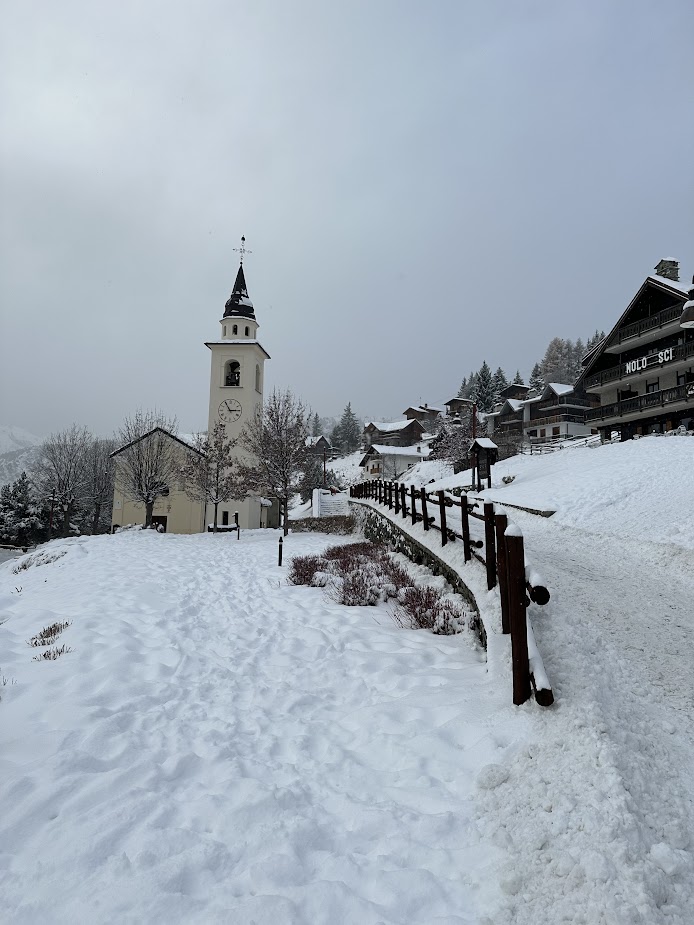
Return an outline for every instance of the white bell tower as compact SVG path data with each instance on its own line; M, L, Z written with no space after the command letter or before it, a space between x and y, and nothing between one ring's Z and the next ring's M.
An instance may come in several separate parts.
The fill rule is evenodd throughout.
M218 422L224 423L227 436L233 440L239 436L246 422L254 417L262 408L264 383L264 362L271 357L257 339L258 324L252 302L248 295L242 260L246 254L245 237L241 237L240 264L232 292L225 305L224 314L220 321L220 338L206 343L211 352L211 368L208 427L210 433ZM260 501L250 498L242 502L231 502L223 507L238 511L242 527L249 528L260 526Z

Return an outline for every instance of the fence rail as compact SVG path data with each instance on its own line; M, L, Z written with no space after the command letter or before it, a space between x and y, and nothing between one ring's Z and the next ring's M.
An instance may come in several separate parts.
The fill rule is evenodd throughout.
M463 542L464 562L469 562L473 557L485 567L488 591L499 586L502 617L502 633L511 635L513 671L513 704L523 704L531 695L531 683L539 705L550 705L553 701L553 694L542 669L531 671L528 650L528 638L534 639L525 610L531 601L543 606L550 600L550 593L543 579L525 558L523 532L502 513L497 513L493 503L469 499L465 492L458 499L442 490L430 492L397 481L373 480L362 481L350 487L350 497L355 500L368 500L385 507L395 515L410 520L413 525L420 523L425 531L435 530L440 534L442 547L459 539ZM480 522L484 539L471 535L471 521Z

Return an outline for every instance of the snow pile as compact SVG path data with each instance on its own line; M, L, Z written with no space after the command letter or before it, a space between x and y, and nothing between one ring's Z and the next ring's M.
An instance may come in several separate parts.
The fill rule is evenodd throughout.
M594 533L607 533L631 539L648 539L653 542L675 544L694 549L694 517L685 514L694 510L694 437L653 437L594 447L577 447L543 455L519 455L499 462L492 468L493 488L482 492L482 496L506 504L556 512L552 519L557 523ZM470 470L454 475L444 475L430 486L432 490L471 484ZM502 485L502 477L516 476L510 485ZM424 484L429 480L423 477L418 484Z
M341 486L348 486L357 482L363 477L364 471L359 465L364 455L364 450L359 450L346 456L336 458L328 461L327 468L333 471L337 477Z

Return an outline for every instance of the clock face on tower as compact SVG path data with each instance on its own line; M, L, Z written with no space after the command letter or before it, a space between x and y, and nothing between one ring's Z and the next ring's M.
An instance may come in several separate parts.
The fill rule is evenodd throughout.
M242 413L242 405L237 399L225 399L219 406L218 412L220 420L226 423L232 423L238 421Z

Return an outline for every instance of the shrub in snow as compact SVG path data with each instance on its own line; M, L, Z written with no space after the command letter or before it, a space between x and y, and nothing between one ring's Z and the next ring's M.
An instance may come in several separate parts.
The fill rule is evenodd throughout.
M38 655L34 656L32 660L40 661L43 660L55 660L63 654L69 653L73 650L65 645L59 647L46 649Z
M288 578L288 582L295 585L312 585L316 574L321 568L323 564L321 557L313 555L306 556L297 556L292 558Z
M319 518L309 517L291 521L291 528L292 532L318 532L336 535L349 535L355 532L356 526L354 518L350 515L338 515L329 517Z
M512 483L515 479L515 475L507 475L502 477L502 482L507 485Z
M32 647L46 646L54 643L60 633L70 625L70 620L63 622L57 622L46 627L39 633L30 639L27 644Z
M67 550L60 550L49 553L47 552L38 553L22 558L19 562L12 570L13 574L18 574L22 571L26 570L33 566L38 566L48 564L57 560L66 555Z
M452 635L462 630L465 623L464 614L452 601L443 598L440 592L434 588L428 587L407 587L402 590L398 596L399 603L395 617L396 621L401 625L416 628L427 629L438 635Z

